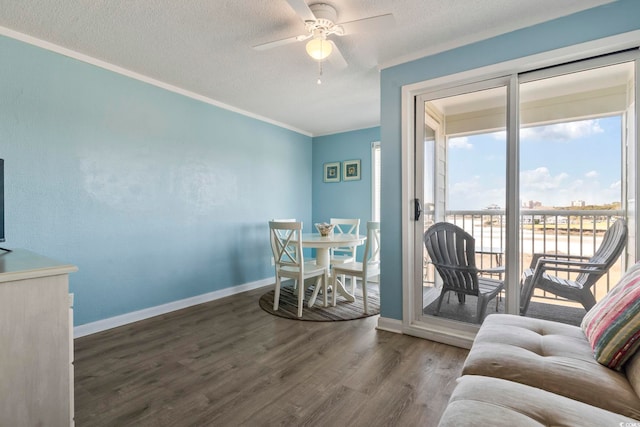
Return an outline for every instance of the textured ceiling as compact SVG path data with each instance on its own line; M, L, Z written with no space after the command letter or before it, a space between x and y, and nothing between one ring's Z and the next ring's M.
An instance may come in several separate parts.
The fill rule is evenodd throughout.
M322 0L338 9L338 23L389 13L393 13L395 25L377 33L363 33L333 38L348 63L348 68L336 69L329 63L324 65L322 85L317 85L318 64L306 55L304 41L264 51L252 49L255 45L305 33L303 22L285 0L0 0L0 26L106 62L312 135L321 135L379 125L379 67L395 64L607 3L611 0Z

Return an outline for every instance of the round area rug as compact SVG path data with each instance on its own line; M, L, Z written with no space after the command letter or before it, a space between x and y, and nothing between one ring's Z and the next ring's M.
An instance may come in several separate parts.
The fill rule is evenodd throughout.
M279 317L296 320L324 322L333 321L343 321L363 318L379 314L379 295L378 284L367 286L367 298L369 314L364 314L364 309L362 297L362 288L360 284L356 288L356 302L347 302L344 297L338 296L335 308L331 304L332 293L329 290L329 307L323 307L323 300L322 295L319 295L313 307L309 308L307 303L314 289L307 289L304 300L303 316L299 318L297 315L297 296L293 294L292 286L285 285L281 288L278 311L274 311L273 307L274 289L271 290L262 295L259 301L260 307L266 312Z

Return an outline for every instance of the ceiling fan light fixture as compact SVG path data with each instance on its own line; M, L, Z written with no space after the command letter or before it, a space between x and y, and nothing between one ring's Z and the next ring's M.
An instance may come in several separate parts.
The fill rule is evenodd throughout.
M327 41L321 37L317 37L309 41L306 45L306 51L314 60L321 61L328 57L332 52L332 44Z

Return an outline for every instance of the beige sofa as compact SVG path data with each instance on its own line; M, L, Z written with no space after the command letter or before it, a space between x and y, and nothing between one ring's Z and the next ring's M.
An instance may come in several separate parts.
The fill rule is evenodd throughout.
M462 374L440 421L440 427L471 425L476 426L538 426L543 425L566 426L640 426L640 351L627 362L621 372L603 366L594 359L591 348L581 328L560 323L506 314L492 314L487 317L480 329L464 365Z

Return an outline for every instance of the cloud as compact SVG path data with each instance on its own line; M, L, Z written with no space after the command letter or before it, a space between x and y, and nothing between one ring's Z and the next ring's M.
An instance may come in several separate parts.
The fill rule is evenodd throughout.
M571 182L569 174L562 172L554 175L547 167L540 167L535 169L522 171L520 175L520 199L526 201L531 200L540 202L545 206L562 206L567 204L567 201L574 200L576 188L582 184L580 180Z
M522 192L524 193L528 191L551 191L556 190L563 186L563 184L569 176L568 174L563 172L555 176L552 175L547 167L540 167L533 170L528 170L522 171L520 177Z
M448 139L448 147L452 149L466 149L468 150L473 149L473 145L469 143L468 138L469 137L456 137Z
M621 181L612 182L609 186L602 186L592 179L577 179L565 172L554 174L546 167L540 167L535 169L522 171L520 177L520 199L524 201L540 201L545 207L568 206L572 200L583 200L588 204L603 204L612 202L620 199ZM465 209L482 209L492 204L504 206L506 198L505 188L498 183L492 182L484 176L476 175L467 177L465 181L451 182L447 194L449 207L454 210Z
M448 193L448 206L452 209L481 209L493 204L504 207L506 194L504 187L496 188L490 188L482 177L478 176L471 176L468 180L451 183L451 187Z
M499 131L489 134L496 140L501 141L505 141L506 139L506 131Z
M467 195L479 191L482 187L481 181L479 176L472 176L469 180L452 183L450 193L453 195Z
M521 190L521 200L528 201L539 201L545 206L567 206L571 200L583 200L588 204L603 204L612 202L620 199L621 182L619 180L607 186L601 186L595 178L600 176L599 172L593 171L584 174L587 179L573 178L568 173L562 172L554 175L547 167L540 167L532 170L522 171L520 176Z
M538 139L542 139L558 141L567 141L573 139L580 138L604 132L604 130L600 127L599 122L596 118L595 120L586 120L574 122L560 123L552 125L523 128L520 131L520 139L526 139L533 138Z

